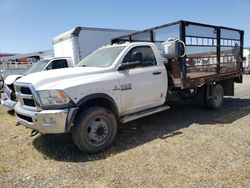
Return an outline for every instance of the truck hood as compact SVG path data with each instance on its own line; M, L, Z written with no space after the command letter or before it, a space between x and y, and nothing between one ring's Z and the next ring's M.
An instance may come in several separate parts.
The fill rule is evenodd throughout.
M23 75L9 75L11 76L7 76L7 77L4 81L4 82L6 85L10 85L14 83L17 79L21 78Z
M35 88L36 90L55 89L62 89L63 85L67 85L75 79L80 79L78 78L84 79L81 77L88 77L92 75L103 73L108 71L107 69L95 67L74 67L72 68L66 68L54 70L45 71L31 74L24 76L16 81L16 83L27 83L32 84Z

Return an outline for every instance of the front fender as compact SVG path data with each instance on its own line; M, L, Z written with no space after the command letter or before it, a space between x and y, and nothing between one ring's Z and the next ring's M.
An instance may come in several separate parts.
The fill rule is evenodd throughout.
M77 116L78 113L82 106L83 106L89 102L93 102L94 101L98 102L102 101L101 102L100 106L102 106L106 104L112 108L112 109L109 110L115 111L114 112L117 117L119 117L119 111L117 106L114 100L109 95L102 93L95 93L97 94L92 94L85 97L79 100L75 105L74 110L71 111L68 115L66 128L65 130L66 132L70 130L74 121ZM105 102L105 104L103 104L103 98Z
M105 99L111 103L114 107L116 109L114 109L117 115L119 115L119 111L117 106L114 100L113 99L113 98L106 94L102 93L98 93L94 94L91 94L81 99L77 102L76 106L79 107L83 105L87 102L91 100L98 99Z

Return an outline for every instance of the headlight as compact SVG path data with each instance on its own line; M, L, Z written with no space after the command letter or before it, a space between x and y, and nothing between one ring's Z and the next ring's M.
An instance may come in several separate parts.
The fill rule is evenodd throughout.
M39 93L40 99L42 106L46 106L61 105L65 105L69 104L70 100L70 99L63 91L59 90L45 90L37 92Z

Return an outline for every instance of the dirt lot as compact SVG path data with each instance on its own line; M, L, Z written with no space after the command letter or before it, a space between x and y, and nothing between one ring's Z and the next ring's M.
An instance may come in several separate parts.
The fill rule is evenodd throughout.
M69 134L57 135L39 135L29 138L30 131L21 126L15 127L15 117L7 114L5 109L0 107L0 180L1 187L123 187L250 187L250 76L244 76L244 84L236 84L236 97L226 99L222 110L214 111L198 108L187 102L176 104L168 111L139 120L121 127L113 146L105 152L95 155L87 155L79 151L74 144Z

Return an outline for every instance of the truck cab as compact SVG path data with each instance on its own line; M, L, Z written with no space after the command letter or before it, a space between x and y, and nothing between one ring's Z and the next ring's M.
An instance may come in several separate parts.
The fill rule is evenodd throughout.
M5 78L7 79L4 80L3 89L3 95L1 98L1 104L8 108L8 109L12 110L16 104L17 103L14 88L14 82L24 76L34 73L44 71L57 69L64 68L73 67L71 58L65 57L58 57L56 58L44 59L38 62L34 63L32 67L26 72L25 71L24 75L11 75Z
M147 113L148 115L157 112L168 109L164 104L166 99L168 87L167 73L163 59L154 43L146 42L139 42L137 43L128 43L103 47L95 51L85 58L75 67L67 69L55 70L31 74L21 78L15 82L15 89L18 100L18 104L15 107L18 122L28 127L41 133L60 133L72 131L75 139L79 139L79 130L75 130L73 125L82 122L79 118L84 117L83 113L89 113L93 115L90 125L84 124L89 131L87 135L87 142L91 143L86 148L79 145L79 148L88 152L96 152L105 147L111 143L116 133L117 125L116 121L120 121L124 123L143 116L144 115L135 113L150 109ZM94 116L97 111L99 115ZM87 111L83 110L87 107Z

